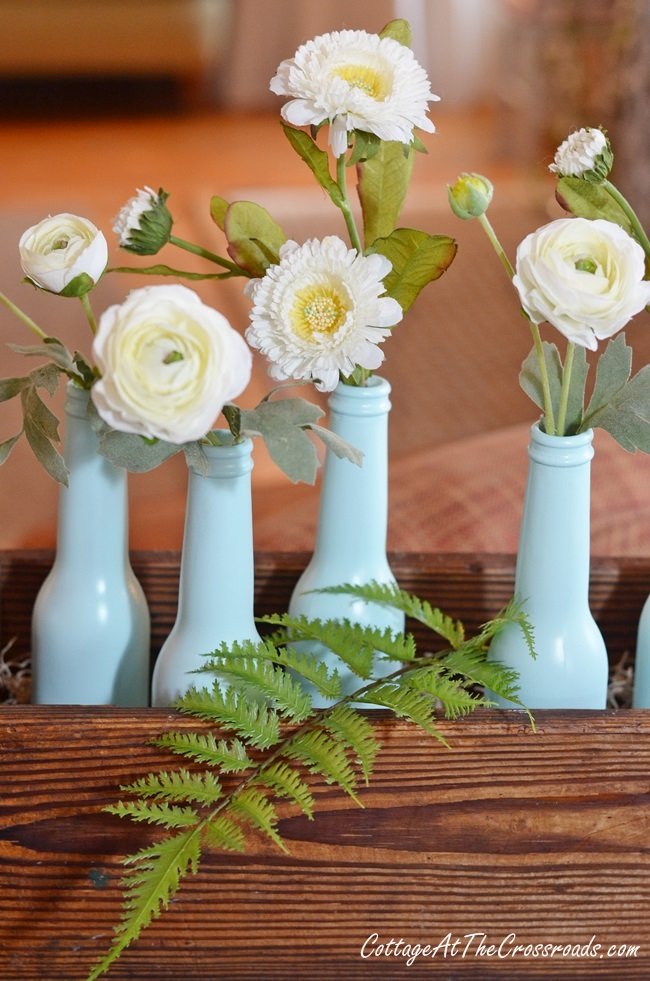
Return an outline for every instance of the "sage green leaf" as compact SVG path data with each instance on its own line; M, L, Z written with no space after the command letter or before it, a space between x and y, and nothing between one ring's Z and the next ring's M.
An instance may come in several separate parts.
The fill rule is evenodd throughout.
M556 197L561 206L566 210L577 216L590 219L604 219L614 222L622 227L630 234L634 234L631 222L622 208L611 196L603 185L593 184L586 180L575 177L563 177L558 180L556 187Z
M8 458L13 448L22 435L23 429L18 434L5 440L0 443L0 465L4 464Z
M409 22L401 18L396 18L387 23L380 33L380 38L389 37L397 41L406 47L410 47L412 42L412 34Z
M318 148L309 135L303 131L282 123L283 130L292 147L309 167L320 185L327 193L334 204L339 208L344 203L340 188L331 175L329 168L329 158L327 153Z
M97 283L88 273L82 272L71 280L57 295L65 297L80 297L86 294L92 290Z
M347 459L358 466L362 466L364 456L363 452L359 450L343 439L337 434L326 428L312 423L306 427L315 433L329 450L336 456L341 459Z
M182 446L186 460L187 466L193 469L203 475L207 475L209 470L208 463L208 459L203 447L201 441L192 441Z
M605 406L591 416L589 421L591 426L606 429L628 452L634 452L638 449L646 453L650 453L650 365L646 365L629 381L623 385Z
M68 471L63 459L44 433L27 414L24 418L24 432L31 448L39 462L53 479L67 486Z
M586 356L586 349L581 346L576 346L574 351L573 362L570 379L567 405L567 409L564 435L573 435L580 431L584 409L585 389L589 368Z
M544 410L544 396L536 351L534 347L522 364L519 376L519 382L522 389L543 412ZM556 413L560 403L562 379L562 365L559 352L556 345L544 341L542 344L549 382L552 404Z
M369 251L382 254L391 261L393 268L384 280L387 294L395 299L406 313L424 286L440 277L446 270L453 260L457 250L457 244L454 239L443 235L432 235L415 229L405 228L398 228L387 237L376 240Z
M287 240L283 230L266 209L253 202L239 201L231 204L226 211L224 230L228 240L228 253L237 264L254 276L262 277L269 265L279 262L279 248Z
M225 229L225 217L229 204L225 199L217 195L213 195L210 200L210 214L213 221L223 232Z
M183 449L183 445L173 444L162 440L150 441L137 434L120 432L107 427L99 433L98 447L100 454L116 467L125 469L130 472L143 473L154 469Z
M228 426L232 435L235 440L239 440L241 433L241 411L238 406L231 404L227 404L223 407L222 412L228 424Z
M122 266L110 268L109 272L116 273L138 274L180 278L188 280L219 280L231 278L235 273L228 271L221 273L203 273L180 270L176 269L165 264L154 264L156 265L145 267Z
M367 246L372 245L376 239L390 236L395 229L406 195L412 172L415 153L409 148L405 148L400 142L382 142L376 154L358 165L358 193L362 211L365 242Z
M36 388L44 388L50 396L54 396L60 380L61 370L56 364L50 362L31 371L29 377L32 385Z
M47 358L59 367L67 374L74 375L78 374L72 355L62 342L53 337L46 337L41 344L29 345L23 345L9 344L10 349L24 356L38 356Z
M81 353L75 351L73 357L73 361L77 374L81 379L84 387L90 388L95 380L96 377L95 372L90 364L89 364Z
M241 410L241 432L245 435L262 437L273 460L292 482L314 483L318 466L318 457L313 443L305 432L305 427L310 426L324 414L319 407L301 398L288 398L275 401L263 401L253 410Z
M21 397L22 399L23 413L25 420L29 419L32 424L39 429L48 440L60 441L58 429L59 422L57 418L42 400L38 394L36 387L32 385L24 390Z
M624 334L619 334L615 339L611 339L597 361L596 378L591 398L585 414L584 428L589 428L592 424L591 420L597 413L601 411L613 400L630 378L632 369L632 348L628 345Z
M17 396L27 387L31 384L29 377L18 377L14 378L0 379L0 402L7 401Z

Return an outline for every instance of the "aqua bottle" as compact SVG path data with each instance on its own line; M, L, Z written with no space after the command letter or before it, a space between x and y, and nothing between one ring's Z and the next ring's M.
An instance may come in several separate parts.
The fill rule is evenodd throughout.
M536 423L532 428L529 449L529 467L516 567L515 594L531 621L537 658L531 659L520 628L509 624L493 641L489 654L490 660L497 660L519 672L520 699L530 709L605 709L608 681L608 658L604 641L589 608L590 535L590 468L593 451L591 430L574 436L561 437L546 435ZM512 707L512 703L496 699L502 707Z
M210 687L211 676L193 673L206 665L206 657L220 645L248 641L260 643L254 619L254 565L251 492L252 440L203 446L207 462L206 473L190 465L182 552L177 617L173 629L161 649L154 667L152 687L152 705L170 706L191 687ZM227 431L219 431L219 439L232 439Z
M634 708L650 708L650 595L646 600L641 614L638 626L633 687L633 700L632 704Z
M149 613L144 594L131 568L128 551L127 475L124 470L115 467L98 453L97 439L87 416L89 392L69 384L65 408L64 458L69 471L68 486L60 489L55 563L37 595L32 618L32 703L37 704L88 704L145 707L149 699L150 632Z
M403 632L405 619L401 612L381 605L367 603L349 596L324 594L312 591L346 583L363 584L373 581L396 584L386 553L388 517L388 429L390 384L374 375L363 388L339 383L329 400L329 428L363 453L363 464L359 466L328 451L324 467L315 548L311 559L296 585L289 606L290 615L324 619L347 619L362 625L391 630L394 635ZM362 683L326 648L312 644L311 649L342 675L342 692L347 695ZM377 661L377 677L388 674L401 666L398 662ZM314 704L321 707L327 703L316 694Z

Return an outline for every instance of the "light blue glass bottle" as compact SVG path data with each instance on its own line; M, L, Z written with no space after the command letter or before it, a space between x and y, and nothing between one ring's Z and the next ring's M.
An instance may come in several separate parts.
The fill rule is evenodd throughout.
M128 555L127 472L112 465L97 452L97 440L87 416L89 392L69 384L65 408L64 458L69 471L68 486L60 489L55 562L36 599L32 619L32 703L37 704L107 704L138 707L148 706L149 690L150 636L149 614L144 594L131 568Z
M608 680L608 661L605 643L590 611L588 598L590 557L590 463L593 456L592 431L566 437L548 436L535 424L532 428L529 449L529 467L516 569L515 594L532 622L537 659L530 658L520 628L509 625L496 637L490 648L489 657L517 670L520 678L520 698L527 707L534 709L605 709ZM513 707L511 702L496 700L504 707Z
M403 632L405 619L401 612L376 604L369 604L349 596L321 594L312 592L323 587L348 583L362 584L372 581L394 584L395 578L389 566L386 551L388 511L388 416L390 409L390 385L386 380L373 376L364 387L355 387L340 383L329 399L330 429L363 453L363 463L360 467L327 451L324 468L316 540L313 556L296 585L289 606L290 615L324 619L344 619L381 629L390 628L394 634ZM350 693L362 684L327 648L313 644L310 648L341 674L343 694ZM387 675L401 666L398 662L378 662L380 675ZM316 694L314 704L320 707L329 704Z
M639 622L638 627L635 663L634 668L633 699L632 704L634 708L650 708L650 595L644 605Z
M162 647L155 664L152 685L152 705L161 707L171 705L191 687L202 687L211 685L212 676L191 674L205 665L206 656L221 644L247 641L260 642L254 619L254 564L251 493L252 441L246 438L243 442L203 447L207 460L207 474L191 466L189 472L177 616L173 629ZM227 431L219 431L219 438L225 441L233 439Z

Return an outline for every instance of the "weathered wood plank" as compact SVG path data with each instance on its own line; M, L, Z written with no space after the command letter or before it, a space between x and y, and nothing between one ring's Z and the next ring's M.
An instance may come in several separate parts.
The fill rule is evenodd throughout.
M312 979L425 977L458 978L647 978L650 974L650 712L630 711L615 713L538 713L539 732L533 733L519 713L484 712L443 728L453 746L450 752L412 726L377 717L376 725L383 747L370 788L362 792L363 810L330 788L318 786L315 822L285 810L280 829L291 850L286 856L259 842L248 856L207 855L198 875L185 883L173 906L116 965L109 978L173 981L213 981L217 979ZM101 806L116 798L118 785L171 762L169 757L146 742L168 727L196 727L196 723L165 711L53 707L5 707L0 710L0 762L5 790L0 802L0 962L7 981L77 981L108 944L119 909L120 857L148 841L148 830L102 813ZM481 956L475 934L487 934L486 944L537 944L602 945L596 957ZM378 956L378 944L402 938L406 943L440 945L448 934L462 940L455 954L421 957L408 969L402 956ZM606 954L610 944L639 945L637 957L611 958Z

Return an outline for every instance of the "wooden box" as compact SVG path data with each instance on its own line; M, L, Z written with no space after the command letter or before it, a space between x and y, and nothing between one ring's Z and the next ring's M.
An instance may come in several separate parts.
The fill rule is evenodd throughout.
M291 850L287 856L261 841L246 856L207 854L197 875L188 877L170 908L113 967L108 978L168 981L437 977L447 979L650 978L650 712L623 710L603 712L537 712L537 733L520 712L480 712L461 722L440 725L452 745L450 751L414 728L379 715L374 721L383 747L370 787L361 793L363 810L332 788L318 785L316 820L284 810L280 829ZM101 807L117 798L119 785L171 761L147 742L165 729L198 725L166 711L78 707L0 707L0 756L4 791L0 798L0 976L7 981L81 981L109 943L120 912L120 858L150 841L150 830L102 813ZM507 557L395 555L391 562L402 585L463 619L470 629L494 614L512 593L513 561ZM640 608L650 587L650 560L593 562L592 603L614 658L632 647ZM2 638L16 636L18 650L28 644L29 616L34 595L52 560L48 553L14 552L0 555ZM177 554L136 555L134 565L152 604L155 648L173 622L178 572ZM283 609L305 557L260 555L257 562L258 612Z

